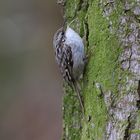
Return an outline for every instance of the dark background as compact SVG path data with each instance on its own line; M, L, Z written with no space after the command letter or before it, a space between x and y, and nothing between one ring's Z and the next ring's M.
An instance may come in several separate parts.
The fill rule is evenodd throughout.
M61 6L56 5L56 0L1 0L0 3L0 140L60 140L62 133L62 113L61 109L62 101L62 81L60 77L59 71L54 59L54 54L52 44L53 35L57 29L61 26L62 22L62 13Z

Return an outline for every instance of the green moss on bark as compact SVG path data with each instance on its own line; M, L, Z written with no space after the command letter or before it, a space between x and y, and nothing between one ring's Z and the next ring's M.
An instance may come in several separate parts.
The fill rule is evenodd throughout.
M119 18L123 10L122 2L116 2L116 8L109 16L109 21L108 16L104 16L103 13L104 5L101 4L100 0L91 0L87 1L75 0L67 0L65 8L65 16L69 22L75 18L77 19L74 22L70 27L74 28L82 37L85 33L86 37L88 46L86 46L86 49L89 54L89 60L83 80L82 91L85 109L85 119L82 119L79 102L76 96L70 88L66 87L67 93L64 98L64 135L63 139L68 140L104 140L105 131L106 123L108 119L108 114L106 106L103 98L99 96L101 92L96 86L97 83L101 84L104 93L111 91L115 96L119 95L118 90L118 86L120 82L124 83L123 78L128 74L127 71L122 71L120 67L120 63L118 58L122 50L121 49L119 40L116 36L119 24ZM122 77L122 81L118 78L121 76ZM84 31L86 27L86 32ZM137 130L133 132L138 132ZM105 4L106 6L107 0Z
M86 8L79 10L77 5L80 4L80 1L74 1L69 0L66 4L66 13L65 17L67 18L69 22L73 20L74 14L77 21L71 25L74 29L82 35L84 31L84 23L86 22L88 25L88 30L89 34L88 38L89 46L88 46L90 54L89 62L86 69L86 73L84 78L83 93L85 109L86 110L85 115L86 120L81 120L80 113L79 104L75 94L68 88L67 93L64 98L64 135L63 139L70 140L90 140L94 139L96 140L103 139L103 136L105 128L107 117L107 113L105 105L103 98L99 97L100 92L93 83L100 83L105 91L107 90L116 91L116 87L118 82L118 76L120 70L118 66L120 64L116 61L120 53L120 49L119 44L115 35L111 35L109 29L109 24L107 20L102 16L102 10L99 6L99 0L90 1L86 6L89 6L86 12L84 11ZM118 18L114 17L114 22Z
M87 123L85 123L83 128L82 135L82 140L91 140L93 139L98 140L103 139L107 117L107 112L103 98L99 98L100 90L96 87L96 83L100 83L103 89L103 93L109 90L115 93L117 92L118 80L119 75L121 70L120 71L119 63L117 60L121 50L120 49L119 43L114 33L110 34L109 23L103 16L102 14L103 12L101 7L99 7L99 1L97 0L93 0L95 1L91 2L88 11L87 16L88 14L89 35L89 49L92 50L91 55L91 57L89 63L87 67L87 71L86 75L87 83L84 88L84 99L86 111L86 115L88 116L88 115L92 116L91 122L89 122L89 126L87 128ZM114 22L117 21L117 18L112 16Z

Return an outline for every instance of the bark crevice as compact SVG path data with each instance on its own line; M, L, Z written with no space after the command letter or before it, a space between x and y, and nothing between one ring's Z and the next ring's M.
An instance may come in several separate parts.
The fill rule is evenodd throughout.
M128 124L125 130L124 139L125 140L129 140L130 138L130 130L131 126L130 115L128 118Z
M138 89L137 90L139 98L137 101L137 107L139 111L140 109L140 79L138 82Z

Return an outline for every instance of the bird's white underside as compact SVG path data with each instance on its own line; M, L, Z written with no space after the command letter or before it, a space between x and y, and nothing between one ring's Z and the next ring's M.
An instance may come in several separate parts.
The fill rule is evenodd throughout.
M82 38L80 37L78 33L75 32L72 28L68 27L67 26L65 37L66 35L67 40L66 38L66 43L75 44L74 46L76 47L76 46L80 47L83 51L84 50L84 46Z
M73 60L74 64L73 67L73 71L75 76L78 77L83 73L84 66L84 62L83 59L85 58L84 47L83 41L82 39L72 28L68 27L67 28L65 33L66 41L65 43L71 46L71 47L73 54Z

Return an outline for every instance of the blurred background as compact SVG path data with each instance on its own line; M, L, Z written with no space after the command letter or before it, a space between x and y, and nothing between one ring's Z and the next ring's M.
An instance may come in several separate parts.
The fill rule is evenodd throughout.
M62 113L61 109L62 103L62 80L57 66L54 59L54 54L52 44L53 35L57 29L61 26L62 22L62 16L61 7L56 4L56 0L1 0L0 3L0 140L60 140L62 133Z

